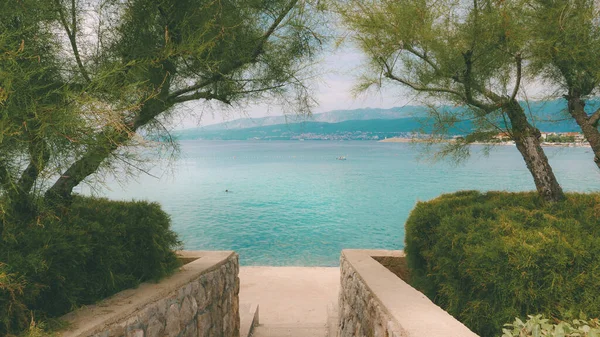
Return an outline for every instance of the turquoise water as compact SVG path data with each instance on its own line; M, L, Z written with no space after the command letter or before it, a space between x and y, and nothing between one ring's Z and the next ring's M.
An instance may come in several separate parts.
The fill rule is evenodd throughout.
M534 189L534 184L516 148L512 146L496 147L487 158L481 155L481 147L474 146L472 158L458 167L443 161L433 164L416 160L422 153L412 144L358 141L348 142L305 141L257 142L185 141L181 143L181 155L170 171L158 168L152 171L162 178L143 176L123 186L113 183L98 193L113 199L144 199L159 202L172 218L174 231L178 232L186 248L191 250L232 249L239 252L242 265L263 265L336 266L342 248L370 248L403 249L404 223L416 202L431 199L443 193L469 189L522 191ZM592 161L589 148L545 148L562 187L568 191L600 191L600 175ZM340 156L347 156L347 161L335 160Z

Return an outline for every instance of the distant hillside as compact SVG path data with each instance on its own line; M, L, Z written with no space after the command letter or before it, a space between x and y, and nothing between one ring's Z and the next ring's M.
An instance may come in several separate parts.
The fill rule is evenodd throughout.
M296 120L282 116L253 119L242 119L225 124L221 124L208 127L183 130L174 133L177 138L183 140L201 139L212 140L237 140L260 139L264 140L315 139L343 140L362 139L379 139L402 136L406 136L414 132L431 133L430 123L427 116L425 107L407 107L388 109L363 109L344 111L334 111L314 115L311 121ZM565 113L566 105L563 99L554 101L534 102L527 105L526 110L532 115L536 125L542 132L568 132L579 131L578 125ZM472 129L472 124L468 122L461 122L448 132L452 135L464 135ZM446 109L458 110L463 108L457 107L447 107ZM597 106L589 106L588 109L593 110Z
M337 123L309 122L286 124L271 125L251 128L227 130L188 130L180 131L176 133L177 138L181 140L199 139L226 140L268 139L275 140L304 139L375 139L382 139L386 137L393 137L413 132L421 127L420 123L424 121L423 118L401 118L403 119L384 120L380 119L368 120L354 120Z
M323 113L314 114L310 116L295 115L279 116L273 116L258 118L245 118L203 127L196 129L207 131L240 129L265 126L283 124L289 124L305 122L313 122L336 123L351 120L393 119L422 116L426 115L426 108L422 106L406 106L404 107L397 107L389 109L377 109L369 108L350 110L336 110Z
M196 139L213 140L247 140L251 139L274 140L308 139L329 140L367 140L409 136L412 132L422 132L427 133L431 132L427 119L422 117L382 120L348 121L337 123L307 122L301 123L272 125L252 128L228 130L200 131L196 130L186 130L177 132L176 137L181 140L192 140ZM578 131L577 125L571 121L538 123L538 127L547 132L565 132ZM472 122L461 122L448 131L450 135L465 135L472 127Z

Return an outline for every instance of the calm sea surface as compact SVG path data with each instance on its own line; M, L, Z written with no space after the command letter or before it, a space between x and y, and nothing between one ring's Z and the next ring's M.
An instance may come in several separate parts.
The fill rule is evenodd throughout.
M159 167L151 171L162 178L143 176L125 185L111 183L97 194L114 199L142 199L159 202L172 217L173 227L184 243L186 250L234 250L239 252L242 265L260 265L337 266L341 248L370 248L403 249L404 223L416 202L431 199L443 193L472 189L521 191L534 189L534 185L522 159L514 146L499 146L487 157L481 155L481 147L474 146L472 158L458 167L445 161L432 164L418 159L423 153L412 144L358 141L342 142L315 141L243 142L188 141L181 143L181 155L170 171ZM593 163L590 148L545 148L562 187L568 191L600 191L600 174ZM340 156L347 156L347 161L335 160ZM89 194L89 189L81 187L80 192Z

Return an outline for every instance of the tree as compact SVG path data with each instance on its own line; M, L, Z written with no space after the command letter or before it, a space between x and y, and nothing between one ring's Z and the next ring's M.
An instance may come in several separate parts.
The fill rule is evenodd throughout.
M339 5L339 12L352 37L368 57L369 67L360 89L392 83L412 89L426 98L436 102L443 101L469 108L459 113L455 110L436 112L437 122L442 125L450 125L461 119L469 118L477 125L477 129L462 140L450 145L450 150L457 150L472 142L487 137L503 129L509 132L533 177L538 192L545 200L553 202L564 199L563 192L555 177L540 143L540 131L532 125L518 101L523 75L524 53L527 41L519 28L523 23L519 14L520 2L475 0L471 1L449 0L438 1L420 0L350 0Z
M45 203L58 204L68 203L74 187L99 170L120 161L129 163L130 149L152 135L169 138L164 124L177 108L188 102L216 103L229 106L266 98L279 99L302 113L311 106L310 92L302 77L308 64L320 47L322 37L316 29L319 18L317 5L309 0L93 0L23 0L16 3L3 2L0 6L0 103L2 138L0 146L0 195L21 207L43 193ZM14 206L15 213L24 213L21 208Z
M9 202L9 206L22 215L30 214L32 210L29 195L35 193L36 181L51 166L73 148L67 138L75 137L86 132L85 124L78 113L74 110L67 84L61 73L62 69L58 54L59 50L50 31L43 29L56 18L50 5L39 0L23 0L18 7L14 3L3 2L0 6L0 173L0 192ZM56 154L53 159L49 156L52 152Z
M586 102L598 91L600 83L600 47L599 2L592 0L533 0L528 3L526 13L531 45L531 59L529 72L535 77L540 77L558 88L567 103L569 113L579 126L594 152L594 161L600 169L600 133L597 128L600 120L600 108L589 115L585 110Z

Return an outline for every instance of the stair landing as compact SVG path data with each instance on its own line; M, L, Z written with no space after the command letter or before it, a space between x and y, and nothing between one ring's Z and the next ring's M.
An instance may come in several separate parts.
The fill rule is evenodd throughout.
M335 331L331 325L337 322L333 316L333 308L337 308L337 300L339 292L340 277L339 268L303 267L240 267L240 305L251 304L257 304L260 309L260 316L259 325L253 329L252 337L334 337L335 333L329 331Z
M323 325L291 324L271 324L267 325L260 325L254 329L253 337L327 337L327 327Z

